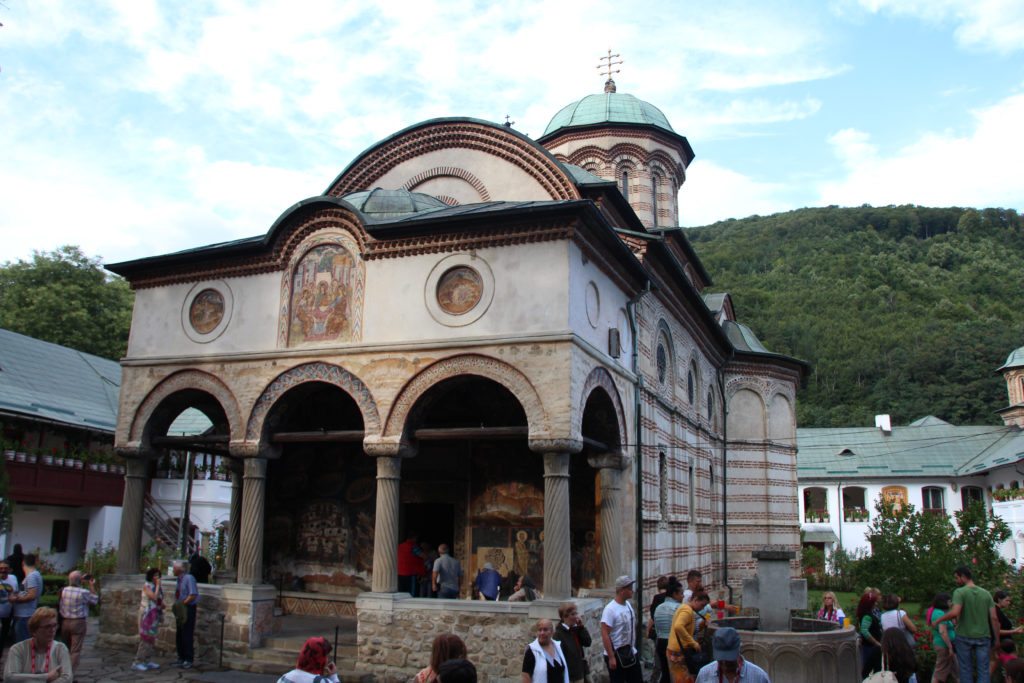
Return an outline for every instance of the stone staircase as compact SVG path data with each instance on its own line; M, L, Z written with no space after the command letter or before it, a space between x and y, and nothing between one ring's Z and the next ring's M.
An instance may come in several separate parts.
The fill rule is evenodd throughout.
M356 671L357 652L356 643L356 619L352 617L338 617L332 618L294 615L276 617L277 626L274 635L264 639L264 647L249 650L248 658L225 654L225 665L237 670L280 675L294 668L301 648L309 637L322 636L333 646L336 626L338 629L338 648L331 653L337 667L339 680L348 683L368 683L374 680L372 674Z

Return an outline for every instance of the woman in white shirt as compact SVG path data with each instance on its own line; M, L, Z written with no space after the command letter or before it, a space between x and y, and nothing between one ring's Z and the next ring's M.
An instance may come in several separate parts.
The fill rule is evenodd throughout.
M540 619L537 623L536 628L537 638L530 643L525 652L522 671L522 683L569 683L568 668L559 642L553 639L554 628L551 619Z

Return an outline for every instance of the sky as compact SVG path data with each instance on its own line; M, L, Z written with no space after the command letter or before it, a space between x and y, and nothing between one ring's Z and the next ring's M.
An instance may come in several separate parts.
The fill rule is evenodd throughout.
M597 64L609 48L622 57L617 89L657 105L697 153L680 193L680 223L689 226L804 207L906 204L1024 209L1024 3L1019 0L668 0L664 2L407 0L196 0L186 3L149 0L0 0L0 263L72 243L109 264L264 233L284 210L301 199L319 194L354 157L383 138L418 121L445 116L466 116L501 122L509 115L516 129L536 139L561 107L604 88Z

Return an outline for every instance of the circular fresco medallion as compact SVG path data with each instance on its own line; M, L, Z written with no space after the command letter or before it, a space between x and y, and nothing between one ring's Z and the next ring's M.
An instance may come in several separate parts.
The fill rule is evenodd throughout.
M189 308L189 321L194 330L200 334L207 334L213 331L223 319L225 311L225 301L223 295L215 289L206 289L195 296Z
M480 302L483 291L483 282L479 273L471 267L460 265L447 270L438 281L436 293L438 303L442 310L451 315L461 315L471 310Z

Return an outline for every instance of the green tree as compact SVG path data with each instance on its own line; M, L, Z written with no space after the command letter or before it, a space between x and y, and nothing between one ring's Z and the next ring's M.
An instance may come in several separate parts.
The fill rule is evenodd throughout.
M957 544L963 564L971 567L975 580L979 585L993 588L1004 584L1008 568L1007 563L1000 557L999 548L1012 535L1008 525L997 515L988 515L984 505L980 502L974 502L969 507L955 513L956 524L959 530Z
M0 327L23 334L103 357L114 359L122 357L126 350L134 295L123 279L104 270L98 258L88 258L77 246L63 246L51 252L34 252L31 261L8 262L0 266Z

